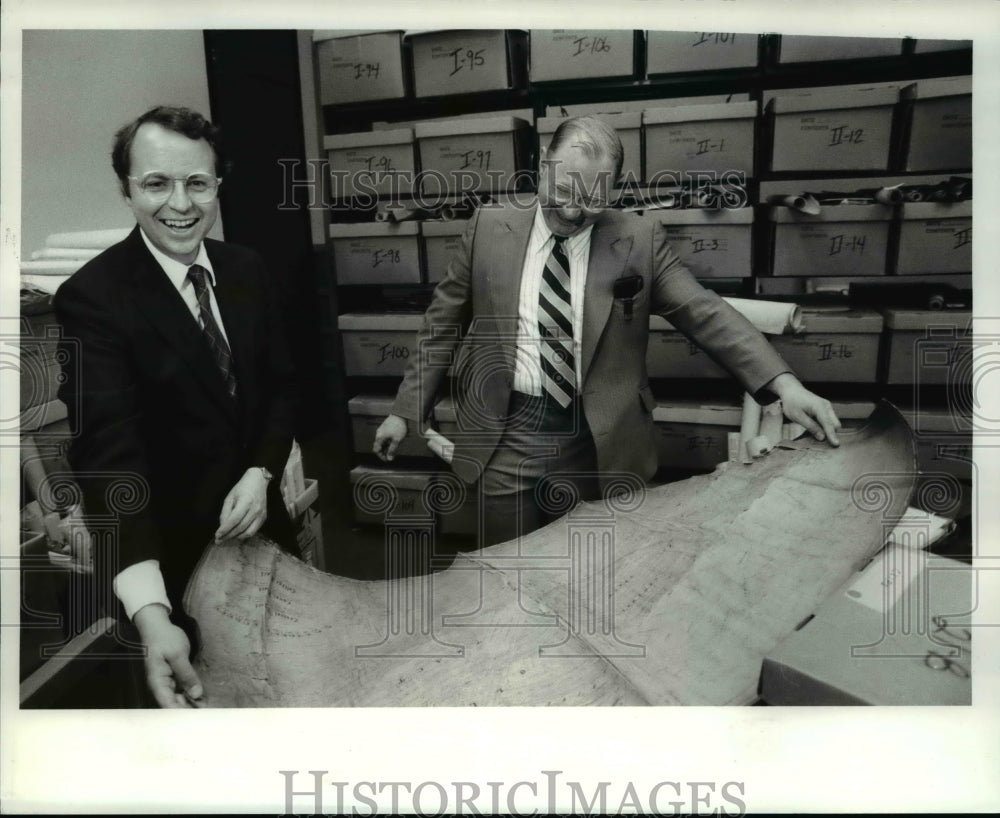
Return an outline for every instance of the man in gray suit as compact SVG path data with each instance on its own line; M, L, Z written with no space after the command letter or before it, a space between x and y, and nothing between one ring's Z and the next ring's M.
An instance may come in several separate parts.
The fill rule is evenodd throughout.
M486 545L528 533L559 515L551 502L555 475L580 499L593 499L622 473L648 481L657 468L652 411L655 404L645 366L649 314L660 314L731 372L760 404L781 399L785 416L835 446L840 424L829 402L806 389L761 334L713 291L703 288L677 258L656 218L610 210L606 206L622 167L623 149L616 132L597 117L583 117L564 121L541 154L537 201L528 206L482 207L473 216L446 274L436 289L418 337L419 354L409 363L390 415L376 431L374 453L389 461L413 425L421 432L449 368L453 363L457 421L453 469L465 482L483 481Z

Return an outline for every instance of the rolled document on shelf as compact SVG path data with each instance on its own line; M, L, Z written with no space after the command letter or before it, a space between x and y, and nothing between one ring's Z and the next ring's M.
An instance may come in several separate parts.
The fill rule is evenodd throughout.
M749 450L748 444L759 435L762 408L748 392L744 396L741 420L739 451L739 458L741 462L747 464L752 462L753 456Z
M876 202L884 204L896 204L903 201L904 196L901 188L902 183L896 185L879 188L874 194L874 198Z
M750 457L758 457L771 451L781 440L783 414L781 402L776 401L762 408L759 434L748 442L747 446Z
M795 304L782 302L724 297L725 301L742 314L760 331L767 334L800 333L804 327L799 306Z
M419 218L426 218L432 216L432 212L422 208L410 207L399 205L388 205L379 209L375 217L376 221L381 222L399 222Z
M121 241L131 232L131 228L119 228L115 229L109 229L73 232L51 234L46 238L45 247L65 247L103 250Z
M822 211L819 202L809 193L800 195L790 195L775 197L771 202L791 208L810 215L817 215Z
M70 278L71 274L55 275L51 274L47 275L40 275L22 274L20 278L21 288L34 288L50 294L55 293L61 284Z
M48 247L32 252L30 260L79 260L84 261L95 257L102 251L97 248Z
M34 261L22 261L20 265L21 274L43 276L47 275L64 276L70 275L82 267L86 260L80 259L49 259Z

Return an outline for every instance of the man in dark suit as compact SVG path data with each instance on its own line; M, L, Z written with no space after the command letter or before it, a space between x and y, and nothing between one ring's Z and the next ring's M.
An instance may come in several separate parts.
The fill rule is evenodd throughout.
M54 303L70 357L60 395L79 434L71 446L70 461L81 488L87 516L116 520L117 536L94 553L97 576L113 577L113 589L144 643L147 683L159 706L183 706L203 693L188 656L197 631L182 609L183 589L207 542L247 537L262 529L285 546L295 539L278 487L292 441L293 398L290 361L267 271L255 251L205 238L218 217L218 191L223 164L216 128L199 114L184 108L156 107L116 133L111 162L138 225L127 238L90 261L58 290Z
M807 390L761 334L717 294L700 286L673 252L655 215L626 214L605 207L622 166L623 148L615 131L598 118L584 117L565 121L542 152L537 204L480 208L469 223L460 249L434 294L418 338L420 354L410 361L391 414L375 433L374 453L388 461L412 427L422 432L449 365L455 363L457 435L452 467L466 482L482 479L487 544L532 531L556 516L546 500L545 480L562 473L580 499L593 499L622 473L647 480L657 468L651 415L655 402L648 385L645 363L649 313L661 314L730 371L761 404L781 398L785 415L835 446L840 424L829 402Z

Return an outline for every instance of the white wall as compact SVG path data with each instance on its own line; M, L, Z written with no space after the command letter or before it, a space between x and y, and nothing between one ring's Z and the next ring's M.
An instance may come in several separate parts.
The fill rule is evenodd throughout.
M111 137L120 126L156 104L175 104L191 107L211 118L202 30L127 31L28 30L23 32L22 185L22 259L43 246L48 233L131 226L135 223L118 189L110 161ZM219 224L211 235L221 237Z

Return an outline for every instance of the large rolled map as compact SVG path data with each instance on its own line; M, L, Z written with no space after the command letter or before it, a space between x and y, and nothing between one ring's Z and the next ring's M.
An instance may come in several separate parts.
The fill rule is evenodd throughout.
M754 700L763 656L798 625L880 547L910 501L917 476L912 433L897 411L883 402L861 429L843 432L839 449L808 438L784 444L751 464L724 463L712 473L647 490L624 479L606 500L579 504L559 520L526 537L458 556L447 570L383 581L363 581L321 573L262 539L213 545L207 550L188 587L184 604L199 624L203 645L196 663L209 705L258 707L747 704ZM433 548L433 531L386 525L386 548L391 559L404 563L415 549Z

